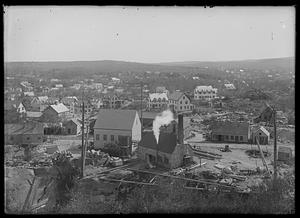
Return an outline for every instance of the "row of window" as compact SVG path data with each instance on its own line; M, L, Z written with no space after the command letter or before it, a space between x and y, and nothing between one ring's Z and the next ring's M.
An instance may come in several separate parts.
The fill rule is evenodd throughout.
M231 140L240 141L243 141L243 136L231 136L229 137L228 135L225 135L225 140L229 140L230 137L230 141ZM218 135L215 135L215 138L218 138Z
M189 110L189 109L192 110L193 108L193 106L191 105L189 106L179 106L179 108L178 106L179 110L184 110L182 109ZM176 107L175 105L175 110L177 110L177 105Z
M211 94L209 93L216 94L216 91L195 91L195 93L202 94L207 94L205 93Z
M169 164L169 159L166 157L164 157L164 160L159 154L157 160L159 163Z
M197 98L215 98L217 96L194 96Z
M114 135L110 135L110 141L114 142L115 140L115 136ZM108 135L104 134L103 136L103 140L106 141L108 140ZM100 134L96 134L96 141L99 141L100 139ZM118 141L121 141L121 137L123 137L119 135L118 137Z

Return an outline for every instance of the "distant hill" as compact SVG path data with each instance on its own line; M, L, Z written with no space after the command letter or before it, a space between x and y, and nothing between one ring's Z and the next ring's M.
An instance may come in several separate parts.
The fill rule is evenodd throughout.
M29 73L34 72L47 73L52 72L57 74L64 73L76 75L74 74L86 74L84 75L98 73L115 73L132 71L130 72L144 72L148 71L155 72L157 71L162 72L172 72L177 73L198 72L210 74L215 72L205 70L205 67L212 68L235 68L260 69L273 69L294 71L295 60L294 56L289 58L280 58L268 59L252 60L221 62L203 62L199 61L179 62L160 63L152 64L109 60L95 61L84 61L62 62L5 62L5 73Z
M199 68L208 67L214 67L235 68L244 68L261 70L262 69L286 69L292 71L294 71L295 66L295 58L293 57L287 57L286 58L282 58L260 59L249 60L233 61L228 61L208 62L196 61L178 62L174 62L158 63L156 64L167 66L176 66L195 67L201 67Z
M5 62L5 69L7 72L18 71L30 72L31 71L46 71L44 72L53 71L81 71L87 73L95 73L118 72L125 72L129 71L134 72L142 72L149 71L153 72L157 71L162 72L184 72L193 70L193 67L179 66L168 66L153 64L138 63L134 62L117 61L107 60L101 61L85 61L63 62Z

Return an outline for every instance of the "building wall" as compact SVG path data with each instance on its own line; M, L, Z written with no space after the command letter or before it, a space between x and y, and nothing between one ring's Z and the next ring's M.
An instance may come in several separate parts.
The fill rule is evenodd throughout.
M215 88L208 90L204 90L206 91L199 90L199 91L195 89L194 92L194 99L197 100L201 99L204 100L210 100L216 98L217 94L217 89L213 89Z
M147 147L140 146L139 145L137 154L139 159L146 161L146 162L149 161L148 158L149 156L147 155L153 155L151 156L155 157L155 161L156 163L156 159L157 151L154 149L147 148ZM173 155L166 153L164 153L159 151L158 154L158 155L162 157L162 162L159 163L160 166L167 168L172 168L172 162L171 164L172 156ZM165 158L169 159L168 160L168 162L165 162Z
M132 141L140 141L141 139L141 123L138 115L136 112L136 116L133 124L132 131Z
M118 136L128 136L131 140L132 134L130 130L110 130L94 128L94 142L95 148L103 148L106 143L118 143ZM107 139L108 140L104 141L103 136L106 135ZM111 135L114 135L114 139L112 142L111 139ZM97 140L97 135L99 135L99 140Z
M5 144L19 144L17 145L24 144L39 144L43 142L43 138L44 134L20 134L16 135L5 135Z
M72 135L76 135L80 133L80 126L76 125L75 123L70 121L71 122L67 122L65 125L66 129L66 133ZM68 133L68 129L70 129L70 133Z
M58 119L58 115L57 112L50 107L47 107L43 112L43 116L42 114L43 119L46 119L47 120L52 118L54 120Z
M192 105L190 99L185 96L187 95L183 95L178 101L170 100L169 101L169 107L176 112L191 110L193 110L194 106L193 103Z
M259 139L260 144L269 144L270 139L270 135L266 135L263 131L259 129L260 130L256 131L253 135L253 138L252 139L255 144L256 142L256 137L260 138Z
M214 141L219 141L219 139L218 135L222 135L222 137L221 141L224 142L231 142L244 143L248 143L249 137L249 135L241 135L237 135L233 133L229 135L227 134L216 133L212 132L212 136L211 140ZM237 136L238 136L238 141L235 140L236 135ZM240 140L240 136L244 137L242 138L244 139ZM235 137L232 139L231 136ZM228 138L225 137L228 136Z

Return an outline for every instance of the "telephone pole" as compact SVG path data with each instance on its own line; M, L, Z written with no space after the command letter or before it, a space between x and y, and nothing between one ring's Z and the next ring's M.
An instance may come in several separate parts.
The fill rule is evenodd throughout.
M84 106L83 93L82 96L82 144L81 159L82 160L81 165L82 163L81 168L81 178L85 177L84 176L85 159L85 154L84 150L85 152L84 136Z
M274 106L273 110L274 122L274 179L278 178L277 177L277 158L278 154L277 149L277 134L276 130L277 132L276 127L276 111Z
M141 135L143 132L143 103L142 105L143 101L143 82L141 82Z

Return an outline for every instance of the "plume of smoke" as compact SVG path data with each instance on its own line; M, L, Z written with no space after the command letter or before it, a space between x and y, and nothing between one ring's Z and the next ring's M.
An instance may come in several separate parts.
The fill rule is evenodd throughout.
M172 121L174 120L173 113L169 110L164 110L160 115L156 116L154 121L153 122L153 133L156 139L158 145L160 131L160 127L164 125L168 125Z

